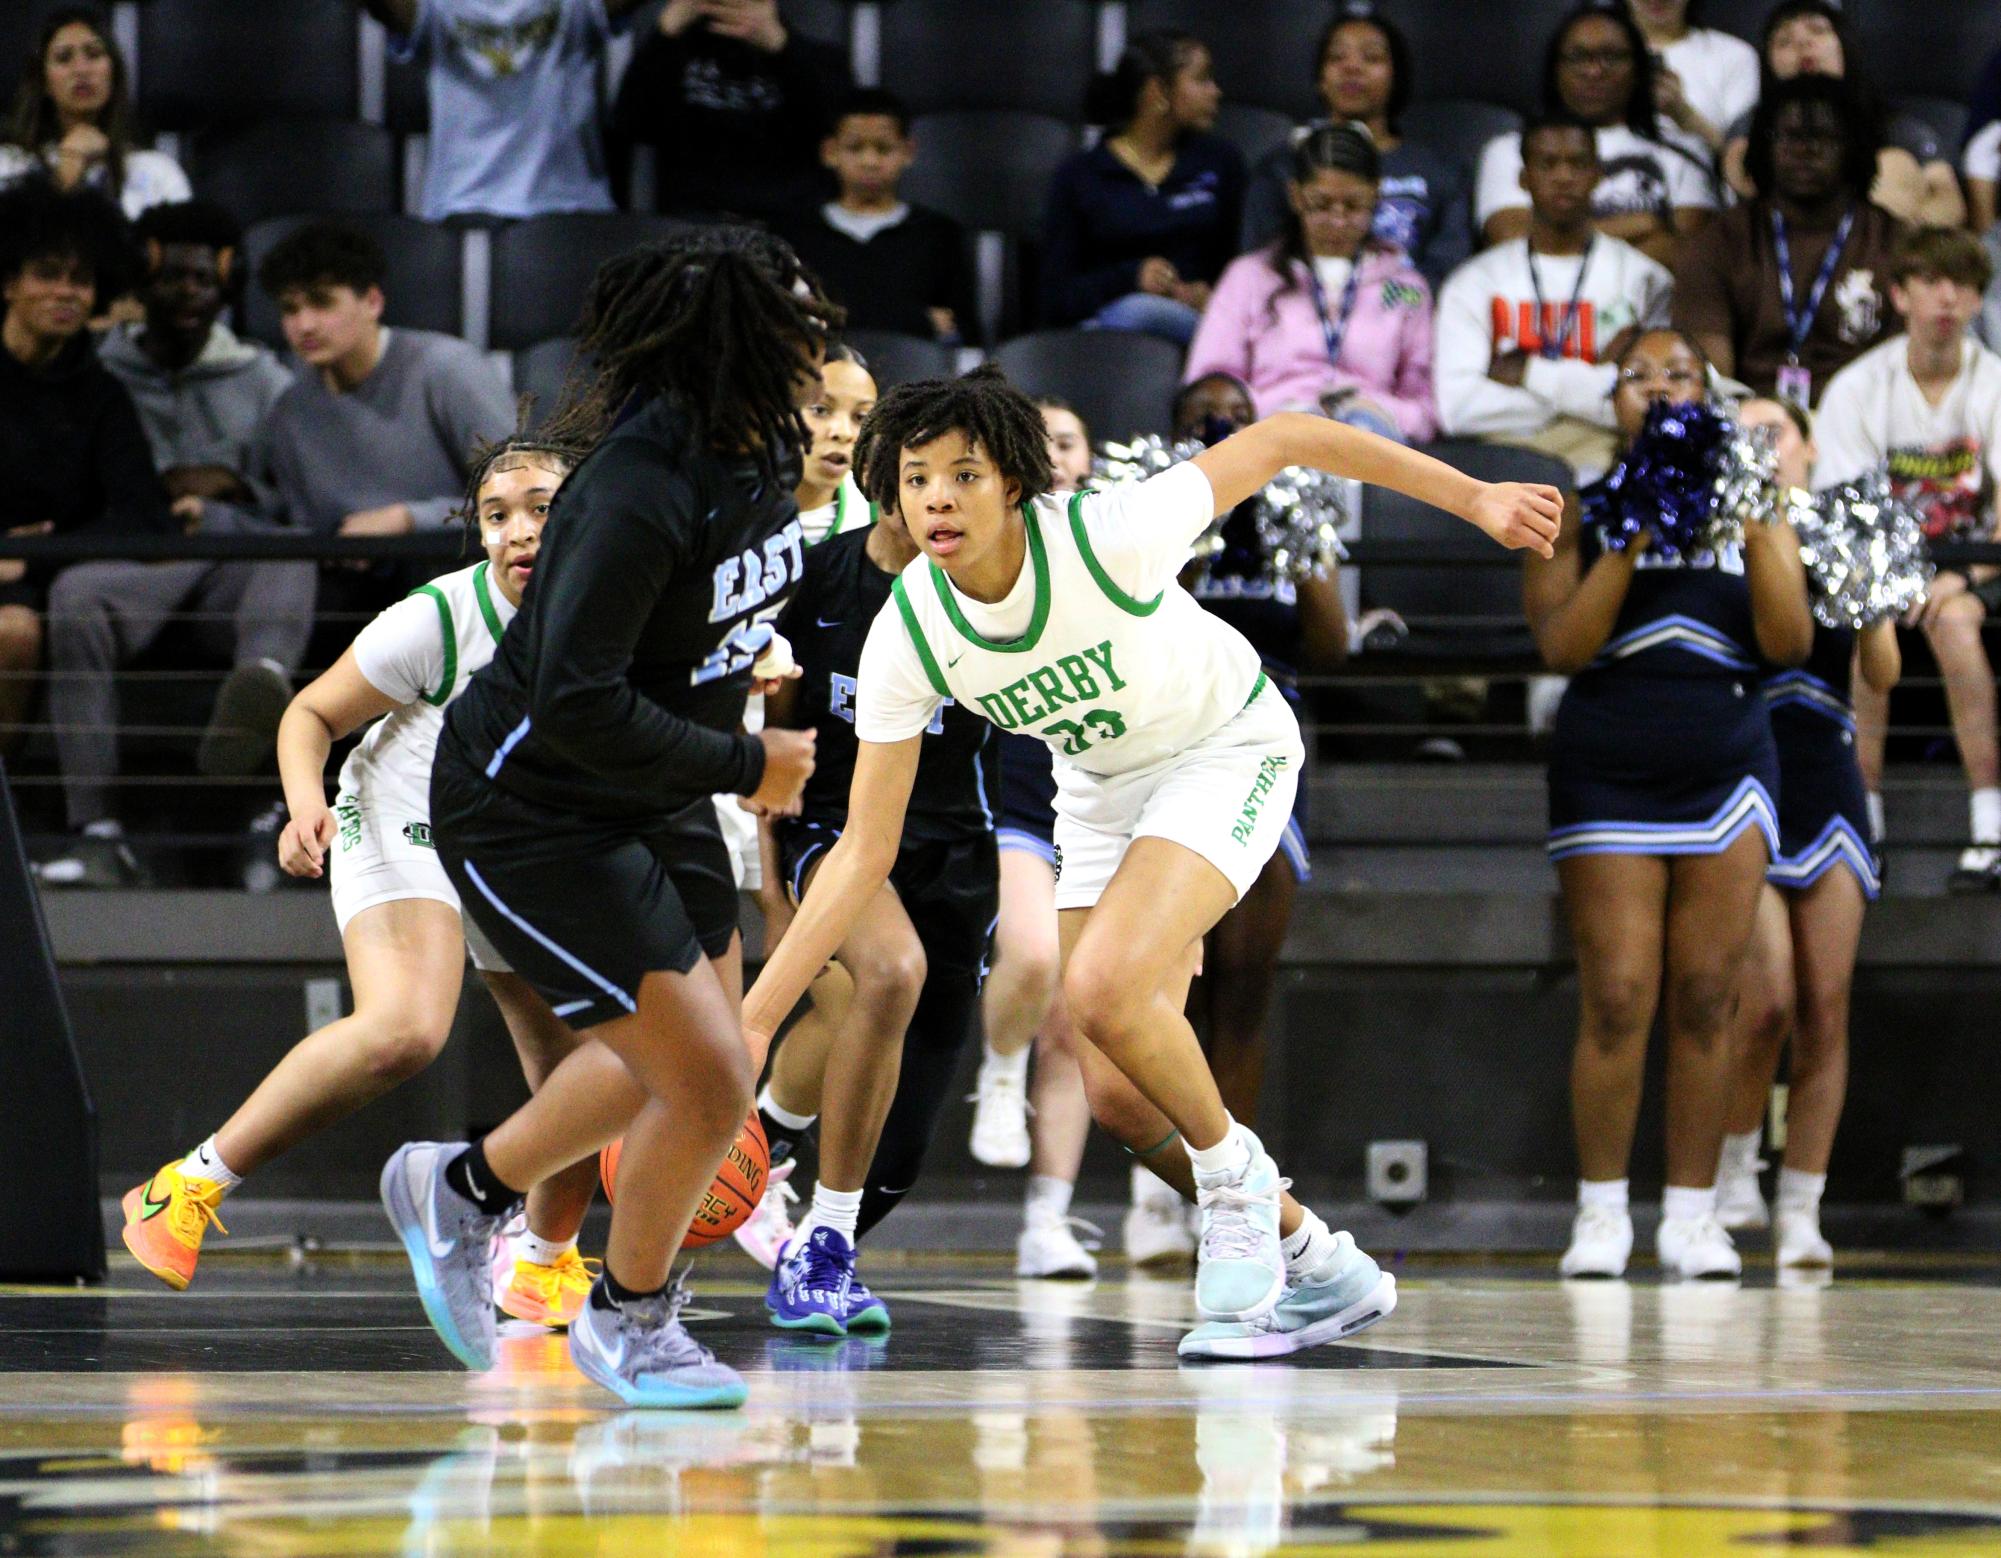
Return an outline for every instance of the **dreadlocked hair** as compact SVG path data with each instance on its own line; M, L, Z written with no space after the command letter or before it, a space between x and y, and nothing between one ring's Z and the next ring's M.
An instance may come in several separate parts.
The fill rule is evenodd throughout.
M595 441L571 419L567 426L560 417L532 432L533 396L523 395L518 402L515 432L504 437L477 445L472 452L464 500L457 515L466 527L470 541L478 540L479 493L490 476L523 462L556 466L565 480L591 451Z
M930 379L898 385L884 394L862 425L856 449L857 480L866 496L886 511L897 512L901 452L955 432L963 434L986 453L1004 479L1018 483L1023 503L1049 492L1054 481L1043 420L1036 402L1010 382L999 367L989 362L956 379Z
M795 404L799 377L810 370L845 317L781 238L745 226L695 228L613 258L600 267L585 296L577 358L594 364L594 376L579 394L566 393L561 419L567 426L604 428L634 396L665 398L690 419L697 442L722 453L750 453L766 477L777 477L783 458L809 441Z

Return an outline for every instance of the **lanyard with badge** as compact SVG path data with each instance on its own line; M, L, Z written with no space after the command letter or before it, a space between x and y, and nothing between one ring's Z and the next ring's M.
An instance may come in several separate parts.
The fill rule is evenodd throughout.
M1800 356L1843 256L1856 217L1853 207L1845 214L1827 250L1802 310L1797 304L1788 231L1783 213L1774 206L1770 213L1782 306L1789 332L1787 361L1776 372L1776 396L1804 407L1811 404L1812 374L1802 363Z
M1536 329L1540 338L1539 353L1543 358L1553 361L1563 358L1581 316L1582 302L1595 242L1595 236L1587 242L1582 255L1574 289L1558 320L1558 327L1553 339L1544 327L1548 308L1541 283L1532 242L1525 253L1534 296Z
M1330 366L1338 365L1344 341L1358 297L1362 255L1358 250L1343 291L1338 316L1329 316L1326 294L1316 265L1310 258L1307 262L1307 273L1310 290L1322 330Z

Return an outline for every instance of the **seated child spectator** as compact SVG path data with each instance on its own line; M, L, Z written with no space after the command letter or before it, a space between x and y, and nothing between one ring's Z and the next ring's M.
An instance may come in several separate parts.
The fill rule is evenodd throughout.
M1158 31L1132 37L1114 71L1095 81L1087 114L1107 130L1098 145L1067 160L1052 181L1044 233L1043 301L1046 324L1141 330L1186 346L1217 277L1237 250L1245 180L1242 158L1232 145L1209 133L1221 102L1206 46L1189 34Z
M2001 359L1968 336L1993 270L1980 241L1963 230L1927 229L1908 234L1897 246L1888 269L1890 298L1908 329L1867 351L1833 376L1824 393L1816 430L1821 454L1814 485L1832 487L1885 467L1893 489L1916 509L1930 539L1989 540L1996 534L1995 485L2001 478ZM1970 841L1948 883L1955 892L2001 892L2001 749L1997 749L1995 676L1980 636L2001 572L1991 565L1941 569L1911 620L1924 630L1944 681L1953 734L1969 788ZM1857 682L1857 753L1870 794L1871 823L1882 838L1881 779L1888 698Z
M1353 122L1365 126L1381 158L1382 179L1373 230L1375 238L1401 248L1435 290L1472 249L1469 215L1469 170L1461 159L1403 133L1400 122L1416 87L1410 46L1392 21L1362 1L1353 0L1325 32L1316 57L1316 87L1328 111L1327 118L1294 131L1294 145L1324 124ZM1254 170L1246 200L1245 245L1254 249L1279 238L1290 213L1288 194L1292 147L1271 151Z
M1436 384L1440 425L1448 433L1534 448L1566 460L1584 481L1602 475L1612 461L1617 439L1612 399L1620 354L1638 334L1667 322L1672 281L1667 271L1632 246L1594 229L1591 196L1603 177L1592 127L1554 115L1534 121L1522 131L1522 185L1530 200L1529 235L1499 244L1468 261L1445 285L1438 316Z
M820 157L840 186L836 199L777 224L832 299L844 305L850 328L892 331L956 343L973 321L963 230L949 216L900 200L896 187L915 156L908 110L900 99L881 89L863 88L850 91L836 108Z
M300 561L104 561L64 568L50 591L48 701L75 848L42 868L42 880L60 885L113 885L126 878L123 830L111 799L118 766L116 672L149 649L173 617L189 612L198 637L234 668L218 697L196 762L204 774L252 773L268 755L267 734L284 707L312 625L314 566ZM150 207L135 226L142 253L143 322L115 327L99 347L100 360L133 398L165 488L194 529L205 499L251 500L246 472L263 420L292 377L263 346L237 339L219 315L240 289L242 234L226 210L196 201Z
M1707 151L1664 124L1656 108L1652 59L1644 38L1624 8L1608 9L1596 0L1583 0L1553 33L1545 63L1542 102L1547 112L1565 114L1594 128L1600 164L1600 182L1593 195L1593 216L1599 232L1630 243L1653 259L1667 264L1678 236L1697 229L1713 217L1717 201L1709 176ZM1476 187L1476 222L1489 245L1523 236L1531 220L1520 186L1522 155L1519 134L1494 138L1482 154Z
M1334 125L1313 130L1294 148L1288 226L1277 244L1235 260L1221 278L1191 345L1185 376L1189 383L1220 371L1249 385L1259 417L1284 409L1310 409L1406 442L1427 443L1436 432L1431 383L1432 327L1430 289L1402 252L1370 235L1380 187L1380 163L1369 135L1358 126Z
M430 129L420 212L430 222L467 214L521 219L549 213L614 209L601 134L598 84L614 29L642 0L363 0L367 10L391 31L391 53L400 62L424 62Z
M1856 57L1840 0L1784 0L1768 16L1761 51L1761 97L1769 97L1779 82L1815 75L1848 81L1874 123L1875 167L1869 198L1903 222L1914 225L1957 226L1965 221L1967 209L1955 172L1931 126L1908 114L1885 114ZM1751 121L1748 112L1730 126L1722 163L1731 188L1747 200L1756 193L1755 177L1747 166Z
M817 154L832 102L850 82L840 50L787 27L779 0L667 0L653 34L640 43L621 85L612 119L612 136L621 146L651 145L656 155L656 207L663 212L702 214L733 212L776 218L824 199Z
M101 275L118 271L123 238L119 213L105 198L91 191L63 192L43 180L24 180L0 192L0 446L0 463L9 473L8 502L0 526L8 535L87 533L108 537L164 533L172 524L167 497L129 394L99 362L86 330ZM40 656L48 590L61 571L49 564L0 559L0 736L22 723Z
M15 92L11 127L0 147L0 182L14 179L41 166L62 190L89 187L110 196L130 219L156 203L186 200L191 190L184 172L170 156L138 144L128 93L128 76L105 14L96 5L60 5L46 15Z
M1891 333L1894 325L1886 292L1891 256L1902 226L1867 195L1876 173L1875 119L1847 83L1823 75L1802 75L1780 83L1762 100L1753 118L1747 167L1759 194L1690 240L1676 260L1675 326L1693 335L1714 366L1762 395L1812 406L1833 374Z

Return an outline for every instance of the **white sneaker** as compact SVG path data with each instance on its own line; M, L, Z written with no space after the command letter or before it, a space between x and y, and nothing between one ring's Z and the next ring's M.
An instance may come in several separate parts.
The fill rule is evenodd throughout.
M1656 1232L1656 1251L1664 1275L1679 1277L1686 1280L1726 1280L1741 1277L1742 1261L1729 1235L1713 1214L1697 1218L1663 1219Z
M798 1203L799 1195L788 1182L798 1160L789 1158L770 1168L764 1192L752 1214L733 1234L741 1248L767 1270L773 1270L795 1231L787 1206Z
M1755 1173L1740 1174L1732 1170L1718 1169L1716 1219L1725 1230L1762 1229L1770 1225L1770 1213ZM1764 1167L1761 1160L1753 1160L1756 1169Z
M1137 1267L1185 1266L1194 1260L1197 1239L1190 1231L1186 1205L1172 1189L1141 1170L1145 1177L1144 1185L1135 1179L1135 1196L1122 1224L1122 1241L1129 1263Z
M1779 1268L1831 1269L1833 1263L1831 1246L1821 1233L1817 1208L1782 1208L1776 1213L1775 1260Z
M1097 1248L1102 1231L1084 1219L1038 1215L1029 1217L1018 1239L1015 1275L1021 1278L1091 1280L1097 1275L1097 1262L1092 1252ZM1077 1237L1077 1229L1090 1236L1088 1244Z
M970 1098L976 1104L969 1146L974 1159L993 1168L1018 1169L1028 1166L1032 1151L1027 1122L1028 1108L1024 1076L1017 1071L999 1069L984 1061L978 1071L976 1092Z
M1634 1235L1630 1214L1623 1210L1599 1206L1582 1206L1576 1214L1570 1244L1559 1264L1560 1275L1565 1278L1593 1278L1614 1279L1623 1277L1630 1256Z
M1234 1176L1196 1174L1202 1227L1197 1256L1196 1305L1198 1314L1203 1320L1249 1323L1269 1314L1284 1293L1286 1271L1278 1228L1282 1194L1289 1186L1255 1134L1239 1126L1238 1130L1249 1153L1249 1163Z

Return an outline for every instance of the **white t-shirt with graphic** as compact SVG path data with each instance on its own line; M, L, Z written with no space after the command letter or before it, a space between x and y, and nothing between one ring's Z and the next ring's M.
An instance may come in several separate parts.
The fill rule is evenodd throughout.
M1869 350L1835 375L1826 388L1814 425L1820 454L1813 478L1817 490L1857 479L1876 467L1886 465L1893 490L1916 509L1930 538L1984 536L1993 529L1993 490L2001 475L2001 358L1969 337L1964 344L1961 371L1935 406L1928 402L1908 368L1908 336L1898 335Z
M1641 137L1623 124L1595 130L1602 176L1593 193L1593 216L1599 221L1639 212L1665 216L1677 207L1715 208L1719 201L1695 148ZM1490 140L1481 155L1476 188L1476 227L1482 228L1497 211L1529 206L1529 197L1520 184L1522 162L1520 133L1511 132Z
M340 773L340 791L368 801L393 795L397 804L416 817L427 818L431 768L446 709L476 671L488 664L516 608L491 584L485 560L471 567L437 578L377 615L357 636L352 646L358 668L369 684L400 705L375 723L345 762Z
M1212 733L1241 711L1262 674L1257 652L1237 630L1203 610L1177 580L1193 543L1215 517L1215 492L1192 461L1140 482L1066 496L1046 495L1027 507L1028 547L1021 574L1005 599L987 604L963 595L928 557L918 557L899 577L864 646L860 667L855 730L862 740L890 743L921 734L947 696L1006 730L1037 736L1049 745L1057 765L1100 777L1134 772L1167 761Z

